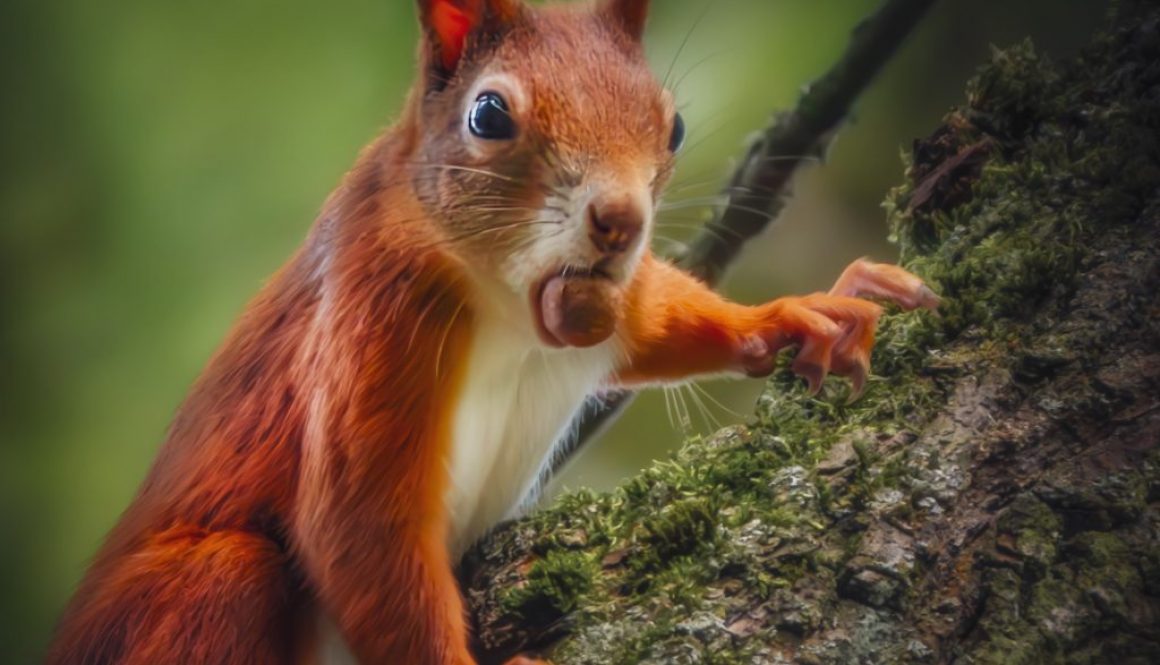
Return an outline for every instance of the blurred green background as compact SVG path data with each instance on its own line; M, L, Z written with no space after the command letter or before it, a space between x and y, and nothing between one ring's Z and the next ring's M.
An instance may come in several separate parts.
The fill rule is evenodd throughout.
M194 3L135 0L6 0L0 7L0 115L0 607L0 663L36 662L54 620L90 557L144 475L174 408L244 303L303 237L321 202L365 143L392 120L410 82L416 33L411 0L204 0ZM746 301L826 287L846 263L862 254L891 260L878 203L902 175L898 152L936 125L992 44L1008 44L1029 35L1052 55L1065 56L1081 44L1106 9L1099 0L944 0L860 104L823 166L803 173L782 223L750 248L726 289ZM656 0L647 44L658 74L672 68L691 133L672 200L713 193L748 134L835 59L857 19L873 9L878 0ZM690 416L669 415L662 395L648 395L601 441L590 447L556 485L608 487L692 434L710 430L712 419L735 423L749 410L759 382L706 383L705 387L725 408L708 403L709 419L689 399ZM663 252L684 239L705 213L691 208L665 216L656 246Z

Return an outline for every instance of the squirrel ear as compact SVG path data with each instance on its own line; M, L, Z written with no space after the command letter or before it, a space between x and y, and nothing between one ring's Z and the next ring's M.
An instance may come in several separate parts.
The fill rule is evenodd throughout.
M649 0L605 0L601 11L629 36L636 41L642 40L649 9Z
M481 31L486 27L498 29L515 18L519 8L518 0L418 0L420 20L428 41L427 51L432 59L431 64L440 69L444 75L450 75L457 68L472 34Z

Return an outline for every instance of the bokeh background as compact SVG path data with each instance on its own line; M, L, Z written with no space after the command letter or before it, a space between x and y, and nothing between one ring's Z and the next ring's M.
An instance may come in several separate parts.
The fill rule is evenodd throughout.
M5 0L0 6L0 558L0 663L36 663L59 611L89 558L142 479L174 408L244 303L302 239L321 202L365 143L392 120L411 78L416 28L411 0L203 0L193 3L140 0ZM960 99L964 83L994 44L1008 44L1028 36L1054 56L1070 55L1099 22L1107 3L1097 0L944 0L862 101L824 163L803 172L782 222L748 250L725 290L746 302L825 287L850 260L862 255L893 259L878 203L902 175L898 152L932 129L946 110ZM700 198L716 190L748 133L795 100L798 90L836 58L857 20L877 6L877 0L656 0L648 41L649 55L661 76L670 70L692 133L671 200ZM606 489L691 435L745 418L759 383L705 383L707 417L687 394L688 413L675 413L660 394L646 395L602 440L591 445L554 487L587 485ZM706 212L691 207L665 216L656 248L668 252L687 236Z

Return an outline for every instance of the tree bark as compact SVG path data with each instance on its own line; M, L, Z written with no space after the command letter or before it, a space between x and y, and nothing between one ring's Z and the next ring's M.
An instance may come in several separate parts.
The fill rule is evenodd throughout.
M464 562L464 589L477 624L478 650L485 664L522 651L540 651L559 665L659 663L1160 663L1160 210L1160 9L1124 2L1107 30L1076 61L1057 67L1025 44L999 52L968 86L968 100L929 138L915 143L906 182L886 200L891 226L907 266L927 279L945 299L939 315L912 313L885 317L867 395L847 406L845 385L835 380L814 400L784 371L772 377L750 423L687 442L671 459L647 469L612 493L579 492L563 496L552 506L498 530Z

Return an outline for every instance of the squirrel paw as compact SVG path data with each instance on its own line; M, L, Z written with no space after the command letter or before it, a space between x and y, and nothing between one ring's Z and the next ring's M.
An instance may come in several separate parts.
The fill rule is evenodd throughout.
M825 376L832 374L849 378L852 384L851 401L862 395L868 376L876 326L883 310L880 306L863 298L872 297L895 303L906 309L937 307L938 298L919 278L896 266L857 261L848 268L830 293L779 299L764 306L767 327L741 341L742 368L752 376L765 376L773 370L777 352L786 345L795 344L801 346L791 366L792 371L806 380L811 394L819 393Z
M799 349L790 369L808 383L810 395L819 393L825 376L831 373L851 378L854 397L861 393L869 372L869 361L876 325L883 309L879 305L863 299L823 294L782 298L765 305L766 328L743 340L741 348L743 369L751 376L765 376L773 370L777 352L787 345L797 345Z
M551 665L549 661L531 658L526 656L517 656L505 662L505 665Z

